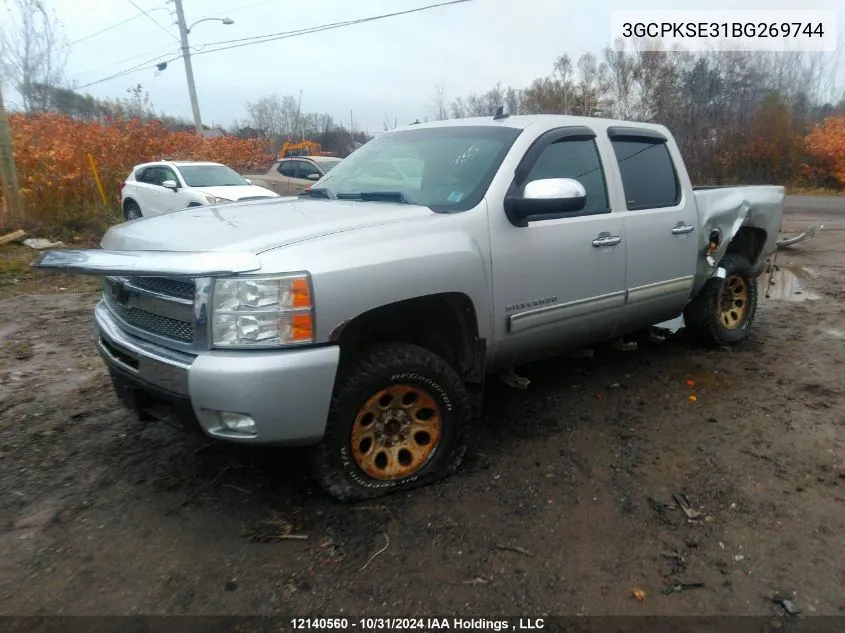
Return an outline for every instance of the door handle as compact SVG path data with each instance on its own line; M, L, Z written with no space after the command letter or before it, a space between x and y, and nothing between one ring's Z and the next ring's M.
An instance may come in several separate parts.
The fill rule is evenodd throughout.
M618 236L613 236L608 233L604 232L599 234L599 236L592 241L592 245L598 248L618 245L622 241L622 237Z
M673 235L681 235L688 234L694 231L695 226L686 224L679 222L671 231Z

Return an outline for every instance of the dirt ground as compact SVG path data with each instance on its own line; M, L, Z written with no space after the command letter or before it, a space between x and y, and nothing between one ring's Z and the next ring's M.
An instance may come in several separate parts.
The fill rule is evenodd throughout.
M467 461L459 474L443 483L366 505L344 506L326 497L308 480L300 452L238 448L186 437L162 424L136 422L118 406L91 340L91 309L97 296L56 277L19 285L40 294L7 293L0 301L0 615L200 614L541 616L545 614L642 615L780 614L771 594L789 593L805 614L845 614L845 383L842 376L845 357L845 198L790 198L784 230L793 235L820 217L827 225L818 237L779 254L778 284L769 299L762 298L751 340L733 351L702 351L685 341L682 332L663 343L645 343L631 353L597 348L592 358L559 358L523 369L532 382L527 392L492 383ZM698 519L689 521L673 497L684 494ZM646 592L642 603L632 596L636 588Z

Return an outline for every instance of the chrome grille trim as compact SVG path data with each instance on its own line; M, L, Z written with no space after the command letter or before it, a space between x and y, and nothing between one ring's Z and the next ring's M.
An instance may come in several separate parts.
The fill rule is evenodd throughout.
M139 305L131 305L118 302L108 290L103 296L104 302L111 312L122 321L142 332L184 343L193 343L193 326L191 322L174 318L141 308L142 302L138 302Z

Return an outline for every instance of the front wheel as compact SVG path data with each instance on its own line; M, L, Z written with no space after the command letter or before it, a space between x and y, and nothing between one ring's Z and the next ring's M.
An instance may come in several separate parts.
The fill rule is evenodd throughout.
M751 263L743 256L736 254L727 254L719 264L726 272L725 278L710 278L698 294L688 305L684 313L685 326L695 339L709 346L732 346L741 343L747 338L756 314L758 297L757 281Z
M312 452L311 461L315 477L326 492L342 501L355 501L379 497L396 491L424 485L454 473L461 461L466 448L466 432L471 416L470 399L462 380L446 361L424 348L403 343L374 346L352 362L339 378L331 404L325 438Z

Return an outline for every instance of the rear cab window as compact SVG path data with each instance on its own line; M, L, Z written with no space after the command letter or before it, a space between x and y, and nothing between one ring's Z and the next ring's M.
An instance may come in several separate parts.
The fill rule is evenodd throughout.
M677 206L681 199L681 187L674 164L667 145L667 139L658 133L643 129L630 128L610 128L608 132L622 180L627 210L653 209Z

